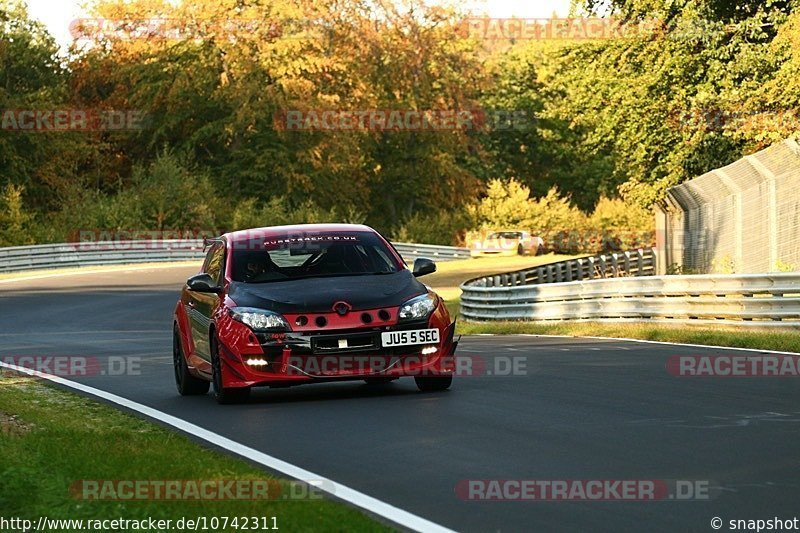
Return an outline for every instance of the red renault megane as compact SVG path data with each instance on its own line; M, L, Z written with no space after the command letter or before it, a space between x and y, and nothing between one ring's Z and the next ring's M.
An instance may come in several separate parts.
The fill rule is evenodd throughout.
M416 278L436 271L435 262L419 257L410 272L394 247L376 231L364 225L321 224L271 227L229 233L207 242L209 248L201 272L187 280L175 309L173 351L176 385L181 395L206 394L211 383L215 397L221 404L245 400L253 386L281 387L326 381L364 380L370 383L384 383L406 376L413 376L420 391L440 391L450 387L454 370L455 326L441 298Z

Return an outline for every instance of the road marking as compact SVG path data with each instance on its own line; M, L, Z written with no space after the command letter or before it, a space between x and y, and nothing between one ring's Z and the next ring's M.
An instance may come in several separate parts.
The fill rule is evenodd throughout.
M29 336L34 333L38 336L58 336L60 337L64 335L80 335L115 334L123 333L130 334L140 334L144 333L152 335L153 334L173 335L170 331L166 331L162 329L155 329L153 330L85 330L77 331L35 332L9 333L0 333L0 337L13 336Z
M467 339L473 336L485 336L510 337L516 336L533 337L566 339L579 340L586 339L591 340L618 341L662 345L693 347L697 348L726 350L743 351L758 353L765 353L787 355L798 355L800 352L794 352L749 348L695 344L666 342L628 338L585 336L553 335L537 334L478 334L474 335L464 335L463 337Z
M417 532L456 533L454 531L341 484L244 445L184 420L109 392L52 375L0 361L0 366L32 376L41 378L98 397L156 420L254 462L292 478L311 484L339 499L354 505L397 524Z
M48 274L44 274L5 279L0 279L0 284L43 279L66 276L120 272L148 270L155 269L182 268L188 268L196 265L183 263L179 264L168 263L163 265L133 266L121 268L118 266L114 268L96 269L80 270L65 272L59 272Z

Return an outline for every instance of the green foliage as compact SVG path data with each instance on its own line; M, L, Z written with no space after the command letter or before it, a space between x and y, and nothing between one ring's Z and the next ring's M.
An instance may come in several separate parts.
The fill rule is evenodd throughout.
M213 232L226 226L224 204L206 175L191 168L173 153L166 151L159 154L152 163L145 165L134 165L132 181L116 194L108 194L93 190L77 190L64 204L61 210L53 215L53 229L44 235L47 240L63 240L80 231L109 230L139 231L144 230L200 230Z
M712 259L711 264L711 272L718 274L732 274L736 273L736 268L735 261L729 256L724 256Z
M475 229L524 229L545 240L546 245L557 251L567 251L561 245L551 246L554 241L561 241L564 234L583 231L585 224L585 215L572 205L568 198L561 197L555 188L550 189L545 196L535 199L530 197L530 189L513 178L506 181L494 179L489 182L486 195L478 204L470 207L470 213L476 221L477 225Z
M588 218L587 224L589 231L595 233L593 247L587 247L587 251L594 251L629 250L653 246L655 242L655 218L652 210L643 208L640 203L628 201L617 198L611 199L603 197L598 202L593 212Z
M543 238L547 249L561 253L596 253L632 249L653 245L654 217L649 211L636 204L632 204L619 199L602 198L589 216L572 205L568 197L561 196L555 188L550 189L547 194L539 198L530 198L530 189L513 179L506 181L490 180L486 195L478 204L469 207L469 211L477 224L472 229L522 229Z
M218 216L218 201L217 194L208 177L201 173L193 172L172 153L164 151L147 167L135 166L131 187L118 195L120 212L137 221L144 228L162 230L173 228L184 229L194 228L201 229L217 228L221 226Z
M609 250L638 244L626 231L651 227L646 210L672 186L800 131L800 14L797 0L727 2L723 0L575 0L577 13L613 14L632 21L659 19L664 32L611 39L486 44L462 37L457 30L464 12L412 0L406 7L365 0L188 1L102 0L92 3L93 15L110 19L155 17L177 20L271 20L271 24L245 25L224 35L211 31L181 39L125 39L110 34L61 61L53 38L28 15L21 0L0 0L0 109L105 108L143 110L149 118L143 131L24 134L0 130L0 165L3 181L23 188L29 240L61 240L70 229L216 229L304 221L360 221L404 239L443 243L459 242L465 229L523 226L565 252ZM287 131L279 126L286 110L392 110L481 110L525 118L509 128L489 121L486 127L445 131Z
M463 245L467 228L471 227L473 223L472 216L465 210L457 210L453 211L433 211L429 213L417 213L407 220L394 234L392 240L399 242L411 242L444 245Z
M30 227L31 217L25 209L22 196L25 189L9 183L5 187L0 193L0 246L11 246L33 244L33 240L30 233Z
M260 205L252 198L244 200L238 204L233 213L232 230L291 224L340 222L347 223L363 223L365 215L350 207L340 211L338 208L324 209L309 200L293 206L283 197L275 197Z

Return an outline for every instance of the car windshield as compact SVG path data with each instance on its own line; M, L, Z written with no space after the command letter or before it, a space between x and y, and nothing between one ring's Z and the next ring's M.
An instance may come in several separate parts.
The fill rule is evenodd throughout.
M522 234L519 232L497 232L489 235L488 239L518 239L522 237Z
M403 268L383 241L375 234L367 232L293 235L287 234L236 242L233 250L231 277L233 281L248 283L278 282L305 278L389 274L397 272Z

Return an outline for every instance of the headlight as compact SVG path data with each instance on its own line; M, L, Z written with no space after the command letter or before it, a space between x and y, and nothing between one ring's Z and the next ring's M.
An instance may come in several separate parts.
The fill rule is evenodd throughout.
M243 323L252 329L257 330L288 330L289 326L285 319L280 315L271 311L253 308L241 307L233 307L231 311L232 318Z
M426 318L432 313L436 306L436 300L431 294L424 294L409 300L400 307L399 314L399 320L409 320Z

